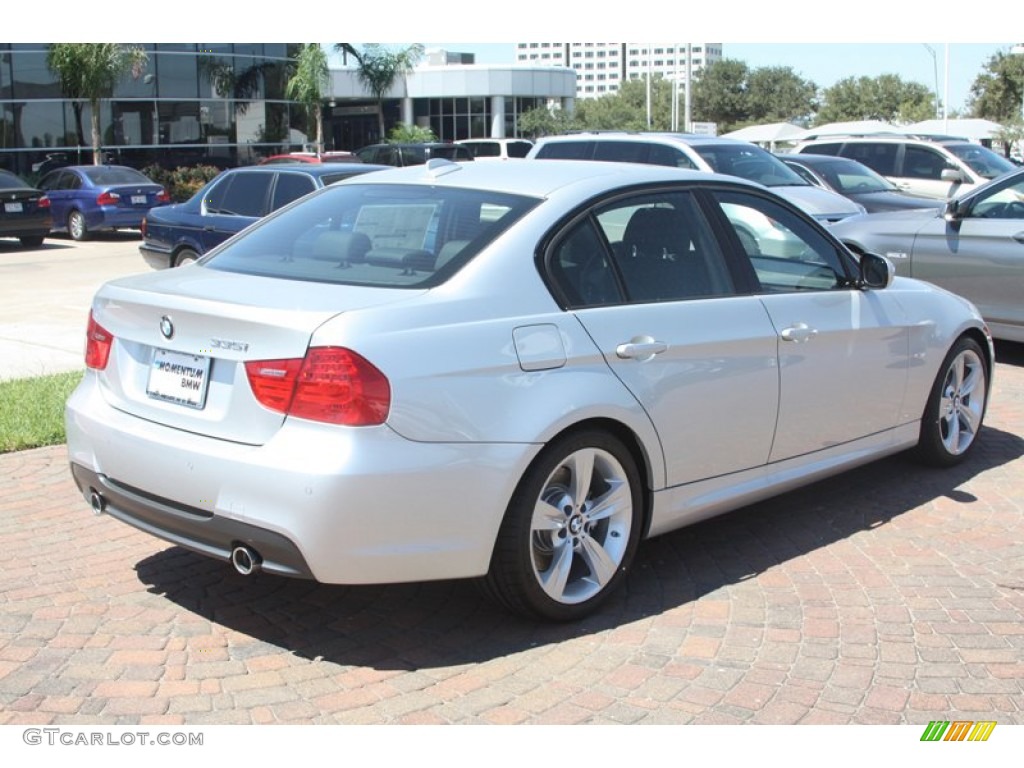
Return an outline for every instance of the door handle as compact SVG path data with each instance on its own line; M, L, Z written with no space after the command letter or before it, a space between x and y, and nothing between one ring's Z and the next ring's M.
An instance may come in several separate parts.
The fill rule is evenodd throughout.
M1024 244L1024 231L1016 233L1011 237L1019 243Z
M802 343L807 341L818 333L818 331L801 322L782 330L780 334L781 338L786 341L798 343Z
M634 337L630 342L619 344L615 350L617 357L624 359L633 359L643 361L648 360L668 349L668 345L663 342L657 341L650 337Z

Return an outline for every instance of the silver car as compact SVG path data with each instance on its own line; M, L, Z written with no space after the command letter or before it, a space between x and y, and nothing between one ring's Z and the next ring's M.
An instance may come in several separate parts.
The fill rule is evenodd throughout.
M970 193L946 202L941 210L881 213L854 218L836 225L832 232L855 248L882 253L894 262L898 273L929 281L967 298L979 308L995 338L1024 343L1024 169L991 181Z
M991 380L993 348L979 313L965 300L916 280L894 277L891 262L871 253L857 260L812 218L759 185L732 177L668 168L595 162L460 164L435 159L424 166L367 174L323 189L270 216L190 266L114 280L99 289L89 316L85 378L68 401L66 415L71 472L92 508L187 548L230 562L240 574L264 572L346 585L476 577L503 606L531 617L570 621L594 611L623 582L640 541L898 451L914 448L931 464L961 462L978 440Z

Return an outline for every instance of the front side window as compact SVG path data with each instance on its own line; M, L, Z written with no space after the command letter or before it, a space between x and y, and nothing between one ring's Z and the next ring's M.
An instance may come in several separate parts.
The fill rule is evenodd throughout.
M932 180L941 180L942 171L955 168L941 154L930 148L909 146L905 150L902 177Z
M1024 177L1018 178L1014 184L1004 184L983 194L976 197L969 214L973 218L1024 220Z
M755 195L736 192L718 191L714 196L735 233L765 293L831 290L848 286L847 273L841 257L835 246L812 225L794 213L771 200Z

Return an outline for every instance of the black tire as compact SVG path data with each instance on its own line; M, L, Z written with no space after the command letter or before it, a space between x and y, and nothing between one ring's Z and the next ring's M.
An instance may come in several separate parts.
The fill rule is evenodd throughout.
M32 248L40 247L44 241L44 235L34 235L32 236L21 236L19 239L22 246Z
M643 498L640 476L634 458L620 440L603 431L587 430L566 435L547 446L524 474L506 510L487 576L481 581L485 592L510 610L532 619L567 621L577 620L594 612L620 584L635 555L641 533ZM574 492L576 480L583 480Z
M188 248L184 248L176 253L172 267L178 267L193 263L200 257L196 252Z
M961 337L948 352L936 377L922 417L917 454L922 461L932 466L947 467L962 462L974 447L981 430L987 402L989 378L987 360L980 345L970 337Z
M80 211L74 210L69 213L67 221L67 229L70 237L74 240L79 242L88 240L90 236L84 215Z

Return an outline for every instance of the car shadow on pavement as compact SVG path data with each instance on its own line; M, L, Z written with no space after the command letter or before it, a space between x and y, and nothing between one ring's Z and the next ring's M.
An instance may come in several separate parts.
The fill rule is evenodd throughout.
M995 345L996 355L996 359L999 364L1005 364L1017 367L1024 367L1024 343L1018 343L1006 341L996 341Z
M867 535L913 509L943 499L964 506L966 516L979 500L960 488L978 474L1001 467L1024 455L1024 438L987 426L973 456L962 465L946 470L927 469L906 454L879 461L761 503L643 543L625 584L596 615L576 623L555 625L529 621L509 615L480 595L471 581L451 581L420 584L346 587L263 575L243 578L225 564L174 546L137 563L137 578L153 592L201 617L305 658L389 670L429 669L489 660L531 648L622 628L635 621L677 610L704 596L762 575L768 570L859 534Z

